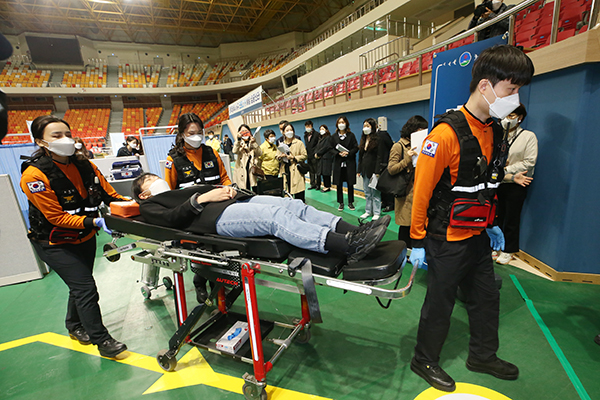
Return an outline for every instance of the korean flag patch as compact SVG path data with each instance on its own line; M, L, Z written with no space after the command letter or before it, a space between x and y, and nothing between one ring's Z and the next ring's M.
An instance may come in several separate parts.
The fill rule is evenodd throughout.
M422 153L423 154L431 157L435 157L436 152L439 144L430 140L426 140L423 146Z
M171 169L172 167L172 163L174 162L170 161L166 161L165 166L167 169Z
M208 169L209 168L213 168L214 166L214 165L213 161L206 161L208 162L204 162L204 168Z
M31 182L27 183L27 185L31 193L35 193L42 192L46 190L44 182L40 181L34 181L36 182Z

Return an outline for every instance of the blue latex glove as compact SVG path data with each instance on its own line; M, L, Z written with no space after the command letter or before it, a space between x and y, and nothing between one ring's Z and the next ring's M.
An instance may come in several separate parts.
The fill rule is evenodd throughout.
M504 235L502 231L498 226L494 226L494 227L486 229L488 235L490 239L492 250L497 251L504 250L505 246L505 240Z
M112 235L112 231L108 228L105 222L104 218L96 218L95 221L96 226L103 229L107 234Z
M418 267L423 269L427 265L426 260L425 249L423 248L413 248L411 254L411 255L409 260L413 266L417 263L418 263Z

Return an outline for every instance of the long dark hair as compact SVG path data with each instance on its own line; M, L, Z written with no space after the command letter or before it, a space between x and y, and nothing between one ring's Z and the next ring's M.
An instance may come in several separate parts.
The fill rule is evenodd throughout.
M186 113L179 116L178 122L178 132L175 141L174 147L179 154L185 154L185 147L184 132L188 125L192 123L198 123L201 130L205 129L202 121L199 116L193 113Z
M401 138L410 139L410 135L415 132L424 129L428 129L428 124L427 120L423 117L419 115L416 115L409 118L402 128L400 132L401 134Z
M336 130L336 133L339 134L340 130L339 132L338 125L340 120L342 120L346 125L346 130L345 130L347 133L350 132L350 125L348 120L345 116L341 116L337 118L335 126Z
M377 127L378 125L376 120L372 118L368 118L362 123L368 123L371 127L371 134L369 135L362 134L361 139L359 146L359 152L363 153L368 150L377 149L378 145L378 140ZM368 149L365 149L365 144L368 137L369 140Z
M327 125L324 124L319 127L319 132L321 128L325 128L326 132L326 134L324 135L320 135L320 138L324 138L330 136L331 134L327 126Z
M63 123L70 129L70 125L64 120L54 116L50 115L38 116L40 117L35 118L31 126L31 131L35 143L35 139L43 140L44 131L47 126L52 123ZM47 150L40 146L40 148L33 153L31 157L35 158L42 155L48 154Z

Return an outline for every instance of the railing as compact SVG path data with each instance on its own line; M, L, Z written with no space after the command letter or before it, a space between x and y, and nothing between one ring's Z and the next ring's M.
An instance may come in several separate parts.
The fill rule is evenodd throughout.
M402 55L406 55L409 50L410 45L408 37L399 37L384 44L378 46L370 50L359 55L361 69L364 70L374 67L380 62L394 55L398 58Z
M404 62L415 59L418 63L418 86L422 85L423 65L423 55L441 49L447 50L448 46L458 41L473 36L473 40L477 41L478 32L509 17L508 44L515 45L515 35L514 31L516 14L536 3L542 2L546 0L526 0L494 18L455 36L422 50L402 56L395 60L382 65L369 68L359 73L348 76L343 79L328 83L291 97L266 105L259 109L243 115L245 124L252 124L284 115L306 111L308 103L313 103L314 108L319 101L325 107L329 98L331 104L336 104L336 97L343 95L350 101L350 92L357 91L359 98L363 97L364 86L376 86L376 94L380 95L380 78L382 70L387 69L396 72L395 82L396 90L399 90L400 68ZM560 0L554 0L553 16L551 33L550 44L556 43L559 18ZM595 26L598 18L598 0L592 0L589 22L590 27Z
M387 31L389 35L409 37L417 39L422 39L427 37L435 31L434 23L428 23L418 20L415 22L410 22L406 17L401 21L394 20L387 18Z

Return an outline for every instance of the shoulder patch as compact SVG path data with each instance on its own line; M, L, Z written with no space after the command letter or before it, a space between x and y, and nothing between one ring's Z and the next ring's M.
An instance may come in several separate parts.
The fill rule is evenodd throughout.
M28 182L27 184L28 188L31 193L35 193L42 192L46 190L45 185L43 181L36 181L32 182Z
M435 157L436 152L439 144L428 139L427 139L423 145L422 154L432 157Z
M172 163L174 162L167 160L165 164L165 167L168 169L172 169Z

